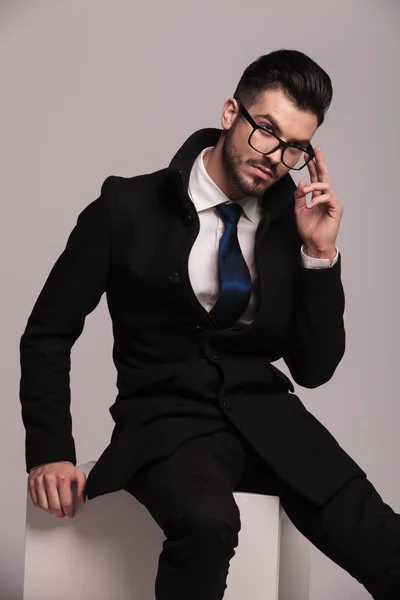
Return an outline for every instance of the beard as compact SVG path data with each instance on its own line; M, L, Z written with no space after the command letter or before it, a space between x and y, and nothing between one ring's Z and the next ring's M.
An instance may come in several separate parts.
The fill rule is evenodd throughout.
M275 180L266 181L260 177L254 176L245 178L241 172L241 165L246 164L241 158L233 139L233 135L236 128L234 124L226 133L222 148L222 159L226 170L235 184L244 196L254 196L260 199ZM271 167L263 163L259 160L258 164L263 164L267 168Z

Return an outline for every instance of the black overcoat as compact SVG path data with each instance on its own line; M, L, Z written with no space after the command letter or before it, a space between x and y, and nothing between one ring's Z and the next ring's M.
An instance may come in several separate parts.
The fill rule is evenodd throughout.
M117 371L117 397L110 409L115 425L110 443L87 478L87 498L119 490L144 464L167 456L186 440L233 424L274 471L295 490L319 506L325 503L350 479L365 474L327 430L301 403L289 378L271 363L283 357L296 384L311 389L322 385L332 377L345 351L344 309L345 301L341 278L341 257L331 269L316 270L303 268L300 261L301 243L294 214L294 182L289 173L267 190L263 198L263 216L256 233L255 258L258 274L258 307L254 323L241 329L221 330L195 297L188 275L188 256L199 230L199 218L187 191L191 166L203 148L216 145L222 130L210 128L197 131L183 144L166 169L130 178L109 175L102 184L100 196L83 209L31 312L20 343L21 361L20 397L26 434L26 468L53 461L76 461L70 410L70 350L84 328L85 317L95 309L105 291L112 323L114 339L113 356Z

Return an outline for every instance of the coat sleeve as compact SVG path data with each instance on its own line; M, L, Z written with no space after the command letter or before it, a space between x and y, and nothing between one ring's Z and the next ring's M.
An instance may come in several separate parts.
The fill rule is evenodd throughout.
M99 197L88 205L79 215L75 226L68 237L65 248L55 263L36 301L20 341L20 364L21 368L20 389L21 414L26 433L25 444L26 472L38 464L61 461L69 461L76 465L76 457L70 409L70 360L71 348L82 332L86 316L93 311L98 304L106 288L109 270L111 238L111 220L114 201L116 177L110 176L104 180Z
M345 352L345 335L344 320L345 298L341 278L341 254L339 253L337 263L330 268L322 269L309 269L302 266L299 258L296 266L297 282L294 300L294 310L291 334L283 354L283 358L295 382L306 388L315 388L329 381L333 375Z

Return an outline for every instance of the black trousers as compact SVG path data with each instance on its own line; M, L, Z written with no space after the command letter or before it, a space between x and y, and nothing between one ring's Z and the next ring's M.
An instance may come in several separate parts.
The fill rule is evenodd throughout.
M285 511L296 528L321 551L355 578L369 591L375 600L394 600L400 598L400 517L382 499L369 480L364 477L354 478L323 507L317 507L289 488L269 468L233 427L225 430L190 440L179 447L170 457L144 467L130 480L124 488L143 504L167 536L160 555L155 586L156 600L218 600L224 597L230 560L234 555L240 528L240 513L233 496L233 490L278 495Z

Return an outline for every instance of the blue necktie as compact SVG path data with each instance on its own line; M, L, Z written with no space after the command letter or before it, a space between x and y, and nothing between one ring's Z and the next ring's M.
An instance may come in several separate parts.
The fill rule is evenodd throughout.
M237 235L237 225L242 213L242 207L235 203L217 205L216 209L225 223L225 228L219 244L220 293L217 301L210 313L219 326L225 328L233 326L246 309L250 299L252 288L252 283L250 273L241 251Z

